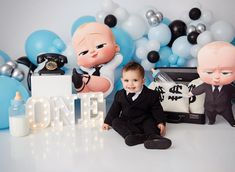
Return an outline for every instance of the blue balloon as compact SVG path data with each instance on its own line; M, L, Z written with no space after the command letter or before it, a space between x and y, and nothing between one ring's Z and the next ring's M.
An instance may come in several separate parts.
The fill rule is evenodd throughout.
M177 55L173 54L171 55L170 55L168 59L170 63L170 65L175 65L176 64L179 57Z
M172 51L170 47L166 46L162 47L161 47L159 51L160 57L162 59L168 59L169 57L172 53Z
M177 65L180 67L184 67L187 61L185 58L179 57L177 61Z
M168 59L163 59L159 58L161 59L155 64L155 67L169 67L170 63L169 63Z
M5 62L9 61L11 58L4 52L0 50L0 59L1 57L4 61Z
M167 24L165 25L169 25L171 23L170 19L166 18L168 17L163 17L162 23Z
M30 34L25 43L25 50L26 54L29 59L33 64L37 65L37 57L39 54L46 53L56 53L60 54L66 49L66 45L65 44L58 35L51 31L47 30L39 30Z
M122 65L124 65L128 63L132 58L134 54L135 50L135 44L133 40L129 34L122 29L120 28L115 28L117 27L113 28L112 27L112 31L115 37L116 42L119 46L120 48L120 52L123 56L123 60L121 64Z
M5 76L0 76L0 106L1 104L0 111L0 129L5 129L9 127L9 119L8 108L9 110L11 100L14 99L15 95L16 92L19 91L23 98L25 102L29 98L29 94L27 90L22 84L22 83L12 78Z
M74 33L80 25L91 22L96 22L96 21L95 17L91 16L83 16L79 18L73 23L71 30L71 35L75 34Z

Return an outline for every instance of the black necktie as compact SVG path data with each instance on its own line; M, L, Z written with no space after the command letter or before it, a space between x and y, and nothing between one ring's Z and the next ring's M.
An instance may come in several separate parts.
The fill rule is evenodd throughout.
M219 93L219 89L217 88L220 86L214 86L214 89L213 94L214 100L218 97Z
M100 76L100 70L102 66L101 66L94 67L95 70L92 75L96 76Z
M129 102L133 102L133 101L132 97L136 94L134 93L128 93L127 97Z

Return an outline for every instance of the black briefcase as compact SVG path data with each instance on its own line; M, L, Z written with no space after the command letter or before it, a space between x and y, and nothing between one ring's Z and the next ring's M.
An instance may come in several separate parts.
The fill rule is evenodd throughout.
M175 83L180 84L188 85L188 83L195 79L199 78L199 76L195 67L160 67L159 70L170 77ZM167 117L167 122L172 123L186 123L201 124L205 124L205 114L187 113L175 112L171 112L165 111L165 113Z

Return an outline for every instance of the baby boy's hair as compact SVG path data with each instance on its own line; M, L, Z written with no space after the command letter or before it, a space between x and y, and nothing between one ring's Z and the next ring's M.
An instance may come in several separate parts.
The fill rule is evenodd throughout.
M123 66L122 73L124 72L131 71L138 71L142 78L144 78L144 76L145 72L143 67L138 63L133 61L128 62L124 67Z

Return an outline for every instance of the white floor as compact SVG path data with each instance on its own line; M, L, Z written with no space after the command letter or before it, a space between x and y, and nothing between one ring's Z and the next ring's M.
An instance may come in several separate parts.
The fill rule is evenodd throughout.
M92 172L96 171L101 172L158 172L162 171L167 172L233 172L235 168L235 128L230 127L222 117L218 116L215 125L183 124L167 124L167 128L168 132L166 136L172 140L173 144L171 148L166 150L146 150L143 145L138 145L133 147L129 147L124 144L124 140L113 130L107 131L102 131L96 128L90 129L81 128L77 125L73 127L69 126L64 127L62 131L53 131L51 127L28 136L19 138L10 136L8 129L0 132L0 172Z

